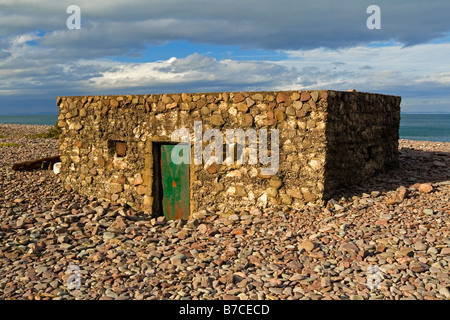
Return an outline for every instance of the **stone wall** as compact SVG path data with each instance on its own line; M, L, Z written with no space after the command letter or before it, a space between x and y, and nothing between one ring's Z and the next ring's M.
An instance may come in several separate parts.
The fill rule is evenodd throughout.
M398 165L398 147L401 97L387 96L388 95L345 92L330 92L330 97L328 101L326 133L327 139L327 146L325 172L325 182L324 198L329 199L337 188L354 184L359 182L366 176L372 175L379 171L393 168Z
M204 131L215 127L225 134L226 129L244 129L253 128L259 133L261 129L279 129L279 171L273 176L261 174L261 164L252 165L246 160L244 164L214 164L205 168L205 164L190 164L190 197L191 213L203 210L227 212L239 207L264 207L282 204L297 206L308 202L322 204L337 186L357 182L365 176L396 164L400 102L400 97L354 92L350 93L330 91L287 91L279 92L200 93L178 94L69 97L57 97L57 103L60 110L58 125L63 129L60 137L61 171L62 180L66 189L129 205L156 215L162 214L155 211L153 183L154 150L159 142L180 142L180 139L171 140L171 135L175 129L186 128L193 133L194 121L202 121Z

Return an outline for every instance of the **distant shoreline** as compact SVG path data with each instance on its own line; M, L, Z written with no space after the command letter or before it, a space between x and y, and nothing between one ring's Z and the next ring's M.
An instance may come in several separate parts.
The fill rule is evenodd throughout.
M10 132L14 130L17 134L26 133L43 133L50 129L54 124L50 125L28 124L12 124L10 123L6 124L0 123L0 137L2 132L6 131ZM428 142L435 143L443 143L450 144L450 139L446 139L449 141L433 140L428 140L425 138L418 139L418 138L414 139L414 137L408 136L400 136L398 141L402 140L415 142L419 142L428 143Z
M450 112L445 112L441 111L443 112L402 112L399 114L404 115L450 115ZM36 114L0 114L0 117L4 116L8 117L25 116L58 116L58 113L45 114L41 114L40 113Z
M417 141L446 142L450 142L450 113L401 113L400 128L399 134L401 139ZM53 126L57 123L58 115L16 115L0 116L0 124L34 125L40 125Z

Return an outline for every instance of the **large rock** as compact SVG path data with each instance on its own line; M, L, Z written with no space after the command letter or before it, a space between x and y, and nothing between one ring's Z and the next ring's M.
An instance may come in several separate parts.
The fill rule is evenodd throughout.
M315 248L315 244L312 242L308 240L305 241L298 245L298 250L300 251L305 250L306 252L310 252Z

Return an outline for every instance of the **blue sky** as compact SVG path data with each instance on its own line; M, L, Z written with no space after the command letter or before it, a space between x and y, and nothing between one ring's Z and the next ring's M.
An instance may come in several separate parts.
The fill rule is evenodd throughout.
M450 112L450 21L448 17L450 6L449 0L438 0L426 2L414 0L405 1L325 0L308 1L290 0L275 1L263 0L190 0L70 1L0 0L0 114L57 112L55 96L76 95L141 94L154 93L323 89L363 91L402 95L402 112ZM381 8L381 30L369 30L366 25L368 6L374 4ZM66 13L67 6L77 4L81 11L81 30L67 30L66 22L70 15Z

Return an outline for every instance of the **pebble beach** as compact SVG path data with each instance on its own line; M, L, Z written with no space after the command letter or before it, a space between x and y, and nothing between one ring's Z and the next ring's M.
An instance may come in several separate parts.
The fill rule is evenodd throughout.
M336 191L336 196L324 207L317 206L237 209L232 213L202 211L194 213L190 220L165 221L164 217L152 218L143 212L102 200L70 193L63 189L59 177L50 170L12 171L13 163L58 155L58 140L37 138L32 135L45 132L52 126L0 124L0 299L27 300L114 300L143 299L158 300L450 300L450 143L403 140L399 141L399 168L365 180L359 185ZM74 274L80 281L74 287Z

